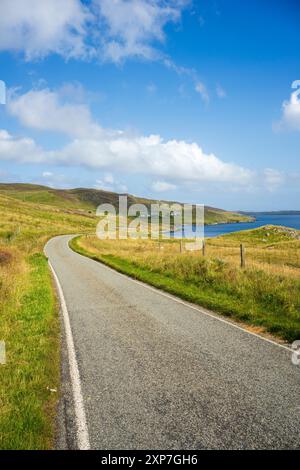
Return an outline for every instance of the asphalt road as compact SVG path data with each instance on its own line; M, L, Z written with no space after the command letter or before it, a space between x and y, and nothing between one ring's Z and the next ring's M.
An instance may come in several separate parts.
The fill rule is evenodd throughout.
M53 238L46 246L45 251L56 273L62 287L69 315L79 371L90 446L95 449L215 449L300 448L300 366L293 365L289 351L223 321L221 317L208 316L205 310L190 308L189 304L182 303L121 275L106 267L71 251L68 246L69 236ZM67 351L63 346L63 394L61 404L59 447L76 447L76 434L71 387L68 376Z

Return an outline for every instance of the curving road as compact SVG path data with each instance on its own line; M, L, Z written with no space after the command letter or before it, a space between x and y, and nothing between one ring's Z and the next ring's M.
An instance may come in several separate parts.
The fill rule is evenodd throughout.
M45 250L62 288L70 322L80 379L80 389L90 447L96 449L169 449L300 448L300 367L292 364L290 351L238 328L220 317L208 314L206 310L192 306L119 274L101 264L73 252L68 247L69 235L51 239ZM72 448L78 445L78 430L76 426L76 411L78 404L71 389L72 369L70 376L66 339L64 334L63 345L63 371L62 398L60 408L58 447Z

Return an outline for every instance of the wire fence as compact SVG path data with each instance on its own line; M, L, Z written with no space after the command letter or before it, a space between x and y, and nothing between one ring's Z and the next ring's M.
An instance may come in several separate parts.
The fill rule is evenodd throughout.
M177 255L188 256L193 256L206 259L217 259L240 269L260 269L275 274L292 276L300 279L300 241L297 240L285 243L262 245L248 243L230 242L230 243L212 238L203 241L203 243L199 241L191 244L191 241L182 239L166 239L150 240L130 239L124 240L115 240L113 244L117 249L122 249L123 243L129 243L130 251L135 245L136 254L143 252L154 251L158 251L161 257ZM95 237L95 232L84 235Z
M201 245L193 249L186 249L186 243L181 239L177 243L171 244L158 241L158 249L162 250L167 247L173 246L174 252L194 256L200 256L208 259L213 258L218 259L231 264L242 269L249 268L256 268L265 270L272 273L292 275L300 278L300 242L292 242L284 245L280 244L277 247L276 244L268 246L254 246L241 243L232 244L228 245L219 243L215 243L210 240L201 242Z

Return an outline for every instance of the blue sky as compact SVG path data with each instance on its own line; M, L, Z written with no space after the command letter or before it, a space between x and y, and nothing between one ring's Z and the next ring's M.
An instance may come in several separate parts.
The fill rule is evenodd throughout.
M238 0L64 0L2 0L0 6L0 77L7 85L7 104L0 106L0 179L4 182L23 181L50 185L54 187L94 187L158 198L200 203L236 210L260 210L299 209L300 184L300 93L298 98L300 71L300 3L292 0L252 0L242 2Z

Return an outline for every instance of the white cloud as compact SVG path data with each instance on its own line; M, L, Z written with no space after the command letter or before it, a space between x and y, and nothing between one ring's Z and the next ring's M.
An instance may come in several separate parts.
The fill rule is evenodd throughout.
M115 182L115 179L113 175L109 173L110 174L106 174L103 179L105 183L112 184L116 183Z
M33 184L43 185L54 188L59 188L63 189L68 188L73 188L77 186L80 179L78 181L78 175L76 176L67 175L67 174L59 172L53 172L48 170L42 172L40 176L35 175L29 178L29 182ZM24 179L24 175L18 178L25 183Z
M223 87L219 84L218 84L216 88L216 93L219 98L224 98L228 95L227 94Z
M164 29L165 25L170 22L175 22L180 19L181 11L187 2L180 0L167 0L163 1L157 0L94 0L94 4L98 6L100 12L100 16L104 19L106 27L104 53L106 58L115 62L119 62L126 57L139 56L148 59L156 59L159 55L157 49L153 46L153 42L157 41L162 42L165 40Z
M205 154L198 145L176 140L164 141L159 135L141 136L134 137L125 134L118 136L117 134L113 137L109 134L97 139L75 139L60 150L50 151L44 151L32 139L11 137L6 131L0 131L0 160L13 160L19 162L27 162L38 163L42 162L75 166L83 166L93 169L122 172L126 174L142 174L162 178L167 178L175 182L216 182L229 185L234 184L240 187L247 185L252 179L253 175L251 171L233 164L224 162L212 154Z
M98 179L96 180L96 184L93 186L97 189L100 189L110 191L119 192L124 193L128 191L128 190L127 186L122 183L118 180L116 180L114 176L110 173L106 173L102 178L103 179Z
M186 182L203 183L207 182L239 187L245 187L253 182L253 172L236 164L224 162L213 154L206 154L197 143L190 143L180 140L170 140L166 141L159 135L140 136L123 131L104 129L92 118L88 106L65 102L58 92L46 89L30 91L22 95L13 96L9 102L9 110L25 125L33 129L48 131L60 131L71 137L70 142L61 149L50 151L45 151L38 146L34 140L26 138L14 138L5 131L0 134L0 159L8 159L24 162L43 162L86 167L107 172L105 179L100 182L110 186L114 184L112 173L119 172L126 174L137 174L146 175L157 178L158 182L167 181L171 184Z
M22 137L14 137L5 130L0 130L0 160L7 160L22 163L50 164L85 168L104 171L104 176L96 181L95 187L112 191L127 192L127 186L114 177L114 172L130 175L143 175L154 178L152 189L161 192L175 189L180 186L192 188L206 187L221 188L225 190L257 191L261 187L273 192L284 184L299 184L299 173L286 174L271 168L267 168L260 174L234 164L224 162L212 154L205 154L197 144L174 140L164 141L159 135L141 136L131 136L124 133L112 136L110 132L97 139L75 139L61 149L50 151L43 150L33 139ZM53 182L54 175L48 169L42 176Z
M110 61L117 64L129 58L137 58L145 60L158 60L168 68L180 75L185 75L191 78L195 84L198 80L196 72L192 69L186 68L177 64L161 50L166 40L165 30L167 25L179 23L183 11L193 0L92 0L88 2L80 0L0 0L0 51L8 51L20 53L28 61L41 59L51 54L58 54L67 60L72 58L86 60ZM208 102L208 93L204 90L200 92L204 101Z
M151 83L147 85L146 89L149 94L154 94L157 90L157 88L155 84Z
M167 68L174 71L177 75L182 76L186 76L193 80L195 82L199 81L198 80L196 71L192 68L189 68L178 65L172 60L171 59L167 57L163 59L163 63L165 66Z
M285 182L285 175L279 171L271 168L265 168L264 173L265 185L268 190L268 191L273 192Z
M198 81L195 86L195 89L197 93L199 93L203 101L207 104L209 101L209 95L206 87L204 83L199 81Z
M96 137L101 135L102 129L93 121L88 107L84 104L64 102L60 91L50 91L48 88L40 90L32 90L22 95L10 92L7 106L8 110L13 116L17 117L24 126L42 131L54 131L63 133L73 137Z
M57 53L67 58L76 57L74 58L85 57L91 53L91 48L86 45L85 41L87 34L87 27L89 22L92 18L91 14L80 0L1 0L0 11L0 50L23 52L27 60L42 58L51 53Z
M157 47L159 43L163 43L165 39L164 28L168 23L179 21L182 11L190 0L93 0L86 2L79 0L1 0L0 7L0 50L22 52L27 60L33 60L42 58L52 53L62 55L65 59L74 58L86 59L92 57L96 57L118 63L124 59L135 56L147 59L158 59L161 55Z
M37 145L33 139L20 137L22 138L13 137L8 131L0 129L0 160L8 160L16 161L21 163L30 162L39 163L45 161L45 152Z
M6 103L6 86L4 81L0 80L0 105L5 105Z
M134 174L144 174L167 178L177 181L216 181L226 183L234 183L240 186L246 184L252 176L250 171L233 164L223 162L212 154L205 154L201 148L195 143L191 144L176 140L164 141L159 135L141 136L136 137L124 134L112 137L108 136L97 140L85 139L75 140L59 151L55 153L57 160L67 164L71 162L76 165L85 165L91 168L99 168L124 172Z
M176 189L176 185L163 181L157 181L153 182L152 186L151 186L154 191L159 192L163 192Z
M300 131L300 98L299 100L300 92L300 80L293 81L292 88L296 89L291 94L289 100L285 100L282 105L282 116L281 120L273 125L274 131L283 130L291 130Z

